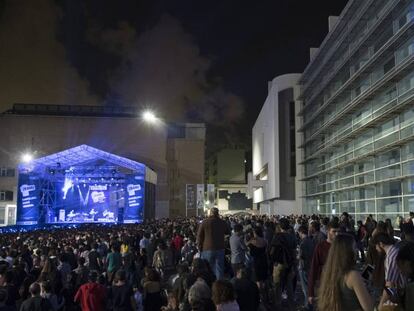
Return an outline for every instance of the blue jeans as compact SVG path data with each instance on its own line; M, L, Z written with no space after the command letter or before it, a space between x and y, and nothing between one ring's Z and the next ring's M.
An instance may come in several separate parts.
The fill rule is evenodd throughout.
M207 250L201 252L201 258L207 260L209 263L212 270L215 274L217 280L223 278L224 272L224 250Z
M299 272L300 280L301 285L304 296L304 306L307 307L308 305L308 276L306 271L301 269L299 269L298 272Z

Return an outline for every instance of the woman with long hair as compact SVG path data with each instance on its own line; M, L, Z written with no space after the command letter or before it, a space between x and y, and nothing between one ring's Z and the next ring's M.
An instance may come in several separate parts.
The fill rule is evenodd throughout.
M325 264L321 279L321 286L318 295L318 310L323 311L354 311L358 310L371 311L374 309L374 303L366 288L363 280L359 272L355 269L356 263L356 249L355 240L353 236L346 234L341 234L336 237L330 248L326 264Z
M391 219L387 218L386 220L385 218L385 223L387 232L389 236L393 239L394 239L394 229L392 225Z
M388 234L385 222L379 221L376 227L373 232L371 237L368 242L367 263L375 267L372 274L372 282L374 290L374 295L376 299L380 296L383 290L385 283L385 268L384 263L385 257L385 253L379 253L376 249L375 245L371 242L373 237L380 233L384 233Z

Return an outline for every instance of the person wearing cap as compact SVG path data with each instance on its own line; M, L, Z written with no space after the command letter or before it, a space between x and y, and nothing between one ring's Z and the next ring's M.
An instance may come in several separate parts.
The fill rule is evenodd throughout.
M74 298L75 303L80 303L81 309L84 311L96 311L105 310L105 303L107 295L107 291L105 287L97 282L98 278L98 273L95 271L90 271L88 278L89 279L88 283L81 285Z
M199 249L201 252L201 258L207 260L209 263L211 268L215 274L217 279L222 279L224 272L224 263L225 235L230 235L230 229L226 222L219 217L219 210L216 208L211 208L211 216L204 220L200 225L197 236L197 242Z

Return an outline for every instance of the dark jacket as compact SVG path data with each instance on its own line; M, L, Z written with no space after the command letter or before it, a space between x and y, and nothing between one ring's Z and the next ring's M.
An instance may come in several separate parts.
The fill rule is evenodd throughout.
M237 299L237 303L239 304L240 311L257 311L259 307L260 303L260 297L259 290L257 286L254 282L249 279L240 279L234 278L232 281L236 294Z
M218 217L211 216L203 221L200 226L197 237L197 242L199 247L201 251L214 250L224 250L225 246L224 239L225 235L229 235L230 231L229 227L226 222Z
M48 300L43 298L39 296L35 297L32 297L25 300L22 304L20 308L20 311L51 311L53 310L52 306Z
M305 271L309 273L312 261L313 254L315 246L314 240L309 236L307 236L301 241L300 246L300 252L301 268Z

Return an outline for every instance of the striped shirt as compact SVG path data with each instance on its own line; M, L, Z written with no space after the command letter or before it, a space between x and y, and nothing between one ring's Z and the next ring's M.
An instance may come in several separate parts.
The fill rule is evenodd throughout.
M399 249L394 245L392 245L388 250L386 253L385 262L384 261L385 271L385 282L390 282L395 286L401 286L401 287L405 285L405 279L397 265L396 257L397 257Z

